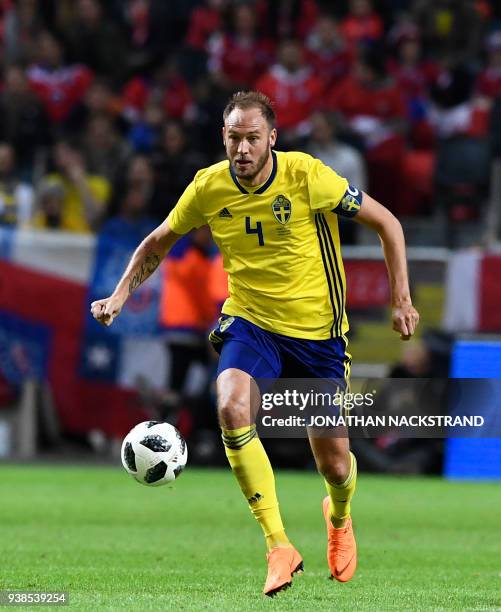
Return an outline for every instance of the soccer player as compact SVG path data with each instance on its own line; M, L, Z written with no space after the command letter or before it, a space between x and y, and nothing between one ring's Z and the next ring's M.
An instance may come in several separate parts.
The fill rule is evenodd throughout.
M393 328L405 341L412 336L420 319L410 300L404 238L400 223L387 209L313 157L303 153L273 151L276 140L275 115L269 99L259 92L241 92L234 94L224 110L223 140L228 159L199 171L165 221L140 244L112 295L91 304L92 316L105 325L111 325L128 297L155 269L180 236L207 223L223 256L224 266L229 275L229 297L224 304L219 324L209 338L220 355L217 377L218 414L227 458L252 512L262 528L267 546L268 573L263 593L272 595L291 584L293 574L303 569L302 557L286 536L279 510L272 468L257 434L254 418L259 402L255 379L276 378L285 374L284 367L298 369L303 377L345 380L352 360L346 350L347 319L345 309L346 284L341 257L337 216L350 217L378 232L382 242L391 286ZM327 558L332 578L344 583L352 578L358 561L349 507L355 490L357 467L347 437L316 437L309 431L310 443L318 470L325 480L328 495L322 503L327 529Z

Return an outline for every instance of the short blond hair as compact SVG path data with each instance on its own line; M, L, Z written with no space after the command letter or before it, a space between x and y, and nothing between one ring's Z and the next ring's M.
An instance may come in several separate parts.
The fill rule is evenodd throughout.
M231 112L236 108L244 110L252 108L258 108L268 124L270 128L275 128L276 116L271 100L264 93L257 91L239 91L232 95L223 112L223 121L225 121Z

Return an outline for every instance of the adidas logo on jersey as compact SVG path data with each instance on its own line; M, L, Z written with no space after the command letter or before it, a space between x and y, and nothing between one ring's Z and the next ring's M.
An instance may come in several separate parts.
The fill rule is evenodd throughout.
M232 218L232 214L229 212L227 208L223 208L219 213L218 217L219 216L221 218Z

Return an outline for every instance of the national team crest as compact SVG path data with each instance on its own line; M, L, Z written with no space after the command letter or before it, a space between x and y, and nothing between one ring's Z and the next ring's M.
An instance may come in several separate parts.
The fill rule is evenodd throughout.
M227 318L220 322L219 327L220 332L223 332L234 322L235 318L231 316Z
M290 200L288 200L284 195L280 195L272 202L272 209L274 216L279 223L283 225L287 224L291 216L292 209L292 205Z

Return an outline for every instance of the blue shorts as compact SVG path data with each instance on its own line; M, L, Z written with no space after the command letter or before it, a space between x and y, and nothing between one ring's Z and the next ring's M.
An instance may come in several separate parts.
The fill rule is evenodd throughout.
M351 357L346 351L346 340L340 337L323 340L309 340L295 338L267 331L238 316L222 315L217 326L211 333L209 338L214 348L220 356L217 374L229 368L236 368L244 371L254 378L312 378L335 379L348 382Z

